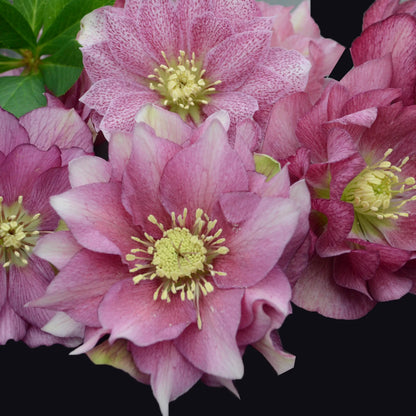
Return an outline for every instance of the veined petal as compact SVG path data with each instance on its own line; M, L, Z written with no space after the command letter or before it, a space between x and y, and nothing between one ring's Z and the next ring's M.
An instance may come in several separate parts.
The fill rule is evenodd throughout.
M160 299L154 301L154 294L160 284L156 281L143 281L136 285L131 278L115 284L106 294L99 308L99 318L103 328L111 330L109 342L123 337L138 346L147 346L159 342L177 338L187 326L196 321L196 315L193 303L187 300L182 301L179 296L172 296L169 303Z
M73 188L87 184L98 183L108 183L111 178L112 168L109 162L99 157L91 156L83 156L71 161L68 166L69 170L69 180Z
M196 324L189 326L174 343L178 349L194 366L205 372L213 375L230 379L238 379L242 377L243 373L243 364L238 346L236 340L236 333L240 319L241 309L241 301L244 291L239 289L223 290L218 289L201 299L199 305L202 324L202 328L198 329Z
M29 137L27 131L19 124L18 120L15 116L0 108L0 125L2 126L0 134L0 150L5 156L13 150L17 146L21 144L29 143Z
M152 387L153 393L159 404L162 415L167 416L169 403L190 389L198 380L202 376L202 371L196 368L190 363L183 356L177 349L172 341L165 341L146 347L138 347L131 344L131 352L134 360L138 368L144 372L150 374L150 383Z
M121 204L121 185L116 183L96 183L74 188L59 195L51 197L51 205L63 219L74 235L79 244L94 251L112 254L130 253L131 245L131 236L136 235L137 231L132 225L130 217Z

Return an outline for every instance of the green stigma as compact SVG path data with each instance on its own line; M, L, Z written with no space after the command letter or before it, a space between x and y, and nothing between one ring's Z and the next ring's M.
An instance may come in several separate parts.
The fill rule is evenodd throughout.
M154 294L154 300L159 299L171 302L170 296L178 294L182 301L189 300L194 302L198 315L198 328L202 325L199 313L199 295L205 296L213 291L214 287L210 281L214 275L225 276L225 273L214 270L213 261L217 256L227 254L230 250L224 245L225 239L220 237L223 229L219 229L214 233L217 221L209 219L202 209L196 209L194 224L190 227L186 227L187 211L186 207L181 215L171 214L172 223L171 228L167 229L151 214L147 219L162 231L162 238L156 239L145 233L145 239L140 239L135 236L130 237L140 245L131 249L130 253L126 255L126 260L134 263L129 272L135 273L133 280L135 285L144 280L160 279L160 284Z
M28 258L39 237L38 227L40 223L40 214L30 215L22 207L23 197L19 196L17 201L9 206L3 205L3 197L0 197L0 261L5 269L12 265L23 267L28 264Z
M416 181L414 177L408 177L401 181L397 174L401 172L403 167L408 161L410 157L405 157L398 166L393 165L386 159L394 150L389 149L384 153L384 157L377 163L363 169L345 188L342 197L343 201L351 203L354 207L355 219L353 231L362 230L369 221L374 225L377 225L377 221L390 220L396 220L400 217L408 217L409 213L403 209L405 204L416 199L415 195L406 198L405 194L412 190L416 189L415 185Z
M162 64L158 67L154 69L154 74L147 76L150 80L149 87L150 89L158 92L161 97L161 103L172 111L177 113L186 121L188 114L197 125L200 121L201 106L209 103L209 96L215 92L215 86L221 83L220 79L210 84L204 77L206 70L202 68L201 63L197 62L193 52L190 60L184 51L180 49L178 58L168 60L165 52L161 52L166 64Z

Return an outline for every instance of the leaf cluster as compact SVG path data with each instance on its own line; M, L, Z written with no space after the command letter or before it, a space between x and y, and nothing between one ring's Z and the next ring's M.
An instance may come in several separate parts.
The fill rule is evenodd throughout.
M76 81L80 75L83 67L82 56L76 36L80 28L80 21L87 14L97 8L114 4L114 0L0 0L0 106L18 117L33 109L46 105L46 100L44 93L46 89L56 96L64 95Z

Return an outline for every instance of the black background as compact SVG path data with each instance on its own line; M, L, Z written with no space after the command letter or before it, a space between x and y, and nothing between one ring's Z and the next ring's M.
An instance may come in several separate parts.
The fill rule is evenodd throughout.
M366 317L353 321L336 321L294 307L293 314L289 316L280 332L286 350L297 356L295 368L279 377L262 356L250 347L244 356L245 377L235 383L242 399L238 399L225 389L211 388L199 383L170 405L170 416L205 415L265 415L374 414L379 413L401 415L413 413L416 366L416 345L415 336L416 298L410 294L397 301L379 304ZM0 349L1 406L10 406L13 414L73 415L106 414L148 416L161 415L150 388L137 382L124 373L111 367L93 365L86 356L68 356L69 350L61 346L30 348L21 343L10 341ZM361 29L362 15L372 1L312 0L312 15L320 25L323 36L335 39L348 48ZM333 74L337 79L348 69L351 62L346 52Z

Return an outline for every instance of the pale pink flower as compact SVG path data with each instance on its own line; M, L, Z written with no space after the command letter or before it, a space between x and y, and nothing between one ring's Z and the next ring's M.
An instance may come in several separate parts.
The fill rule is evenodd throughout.
M258 2L259 7L263 16L267 16L273 18L273 34L271 40L271 45L275 47L279 47L290 50L297 50L309 60L311 64L308 81L305 91L309 94L310 98L314 102L318 99L328 77L337 63L345 48L334 40L322 37L318 26L311 16L310 7L310 1L306 0L301 3L293 10L293 6L286 7L279 5L273 5L263 2Z
M305 211L309 211L309 196L303 181L290 188L286 168L266 181L266 176L245 167L251 162L231 147L224 125L229 124L225 113L214 115L194 131L174 113L149 106L138 114L138 118L154 124L155 130L143 122L136 124L133 133L114 133L109 143L109 162L95 157L80 158L70 163L70 178L73 189L52 198L50 202L71 230L44 237L37 248L37 254L56 264L61 270L49 287L45 296L31 304L65 312L76 321L86 326L84 344L77 352L87 352L95 362L102 362L103 355L141 382L150 383L164 415L168 413L168 403L185 392L200 379L210 385L223 385L235 391L232 381L243 376L242 354L249 343L262 352L279 373L293 367L293 357L283 351L277 331L290 311L291 286L283 271L291 254L305 237L307 226ZM251 139L238 136L236 146L244 153ZM109 340L92 349L104 334L109 334Z
M306 178L312 196L312 209L310 219L312 256L310 262L295 285L293 299L296 304L334 318L353 319L365 315L377 302L397 299L412 290L413 279L406 266L416 248L416 187L416 159L415 140L416 105L405 107L399 100L402 96L402 90L389 88L394 74L391 55L356 66L339 82L333 81L327 86L320 100L313 107L305 94L296 94L283 98L274 107L261 151L289 165L292 179Z
M59 217L49 204L49 197L54 194L63 192L70 187L66 163L78 155L92 152L91 132L74 111L44 107L28 113L19 120L0 108L0 265L0 344L5 344L9 339L22 340L30 346L47 345L54 343L61 343L72 346L80 342L75 338L57 338L40 330L53 316L55 312L24 307L26 303L44 294L46 288L54 276L54 270L49 263L32 254L40 235L52 232L58 227Z
M142 106L148 103L157 104L177 113L186 121L198 124L219 109L226 109L230 114L232 125L253 115L288 93L303 90L307 83L310 64L299 52L271 46L272 20L262 16L255 0L232 1L220 0L201 1L189 0L168 1L164 0L129 0L124 8L104 7L94 11L82 20L82 30L78 40L81 44L85 68L93 84L81 100L101 116L95 121L104 132L120 130L129 131L133 128L135 115Z

